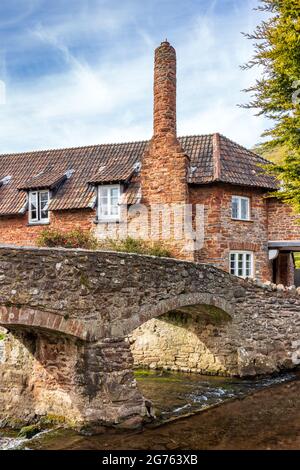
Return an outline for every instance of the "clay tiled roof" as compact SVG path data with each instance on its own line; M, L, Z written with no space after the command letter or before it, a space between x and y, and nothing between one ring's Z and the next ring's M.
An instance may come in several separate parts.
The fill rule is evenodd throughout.
M57 187L50 204L50 210L56 210L92 207L95 197L95 191L92 183L127 181L138 169L148 142L140 142L100 145L85 147L15 154L0 155L0 171L1 179L11 175L0 187L0 215L20 213L24 209L26 202L26 189L32 188ZM274 178L265 175L259 165L267 161L226 138L216 134L208 135L183 137L179 139L184 151L190 158L190 166L188 180L189 184L204 184L219 181L240 185L273 189L277 186ZM140 190L136 174L123 196L129 203L137 202L140 198ZM63 182L66 172L71 171L71 176Z
M119 159L111 159L107 164L100 167L98 171L95 175L90 178L89 183L94 185L96 184L118 182L126 182L130 180L134 173L138 170L139 166L136 161L136 155L134 154L128 155L124 154L123 156L124 162Z
M263 166L268 162L263 158L244 148L225 137L221 136L220 141L220 177L221 181L246 186L257 186L265 188L274 189L278 187L278 183L263 170Z
M67 173L58 172L54 169L49 169L32 177L27 181L23 184L18 187L19 190L45 189L50 188L48 189L53 189L57 187L61 184L67 179Z

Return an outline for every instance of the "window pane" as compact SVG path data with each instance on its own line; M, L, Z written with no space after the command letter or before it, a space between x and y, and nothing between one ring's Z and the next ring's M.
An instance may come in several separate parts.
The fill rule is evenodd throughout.
M245 273L247 277L250 277L252 273L251 270L252 272L251 260L251 256L250 254L246 254L246 273Z
M46 209L41 209L41 219L43 220L48 219L48 210Z
M37 220L37 193L30 193L30 219L33 220Z
M110 195L111 199L110 203L111 207L111 215L118 215L119 211L119 192L118 188L113 188L111 191Z
M101 187L100 190L100 198L103 199L107 199L108 195L108 188L104 187Z
M232 199L232 218L238 218L238 198L234 197Z
M46 220L44 219L48 219L48 209L49 197L49 193L48 191L46 192L41 192L40 195L40 207L41 219Z
M117 188L112 188L110 193L111 197L111 215L115 215L114 216L118 215L119 209L118 205L119 201L119 189Z
M40 195L41 201L46 202L44 201L48 201L49 195L48 191L44 191L40 193Z
M99 193L100 198L99 202L100 212L100 216L108 216L108 189L104 187L101 187Z
M118 199L119 195L119 191L118 188L113 188L111 191L111 198L114 199Z
M111 215L115 215L114 216L118 215L118 205L112 205L111 208Z
M249 200L245 198L244 198L242 199L241 200L241 219L243 219L247 220L249 218L248 215Z
M103 199L100 204L100 211L101 215L106 216L108 216L108 205L107 200L103 202Z
M239 253L238 256L238 276L243 276L244 272L244 255L241 253Z
M236 269L236 254L232 253L231 252L230 259L230 273L234 275L235 275Z
M37 207L37 193L31 193L30 197L31 207L36 209Z

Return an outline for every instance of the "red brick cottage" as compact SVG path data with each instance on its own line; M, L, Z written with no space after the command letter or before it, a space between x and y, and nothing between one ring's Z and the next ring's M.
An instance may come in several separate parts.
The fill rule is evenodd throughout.
M219 134L192 136L177 138L176 129L176 52L168 42L163 42L155 51L154 97L154 134L150 142L137 142L4 155L0 156L0 244L34 245L40 232L46 225L64 230L79 227L83 230L90 230L103 237L111 225L122 225L123 209L140 203L149 208L155 205L169 205L178 207L188 205L204 207L204 239L201 248L186 252L184 241L173 236L177 223L174 216L171 221L172 229L169 238L165 241L175 256L212 264L233 274L245 277L250 276L287 285L294 284L294 270L293 251L300 251L300 226L290 207L273 198L265 198L266 194L277 188L278 183L264 172L260 165L266 160Z

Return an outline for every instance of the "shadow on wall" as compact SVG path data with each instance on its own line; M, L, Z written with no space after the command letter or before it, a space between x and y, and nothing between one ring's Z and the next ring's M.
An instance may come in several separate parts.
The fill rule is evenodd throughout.
M176 371L192 372L210 375L235 375L237 368L237 346L230 340L232 324L230 315L220 308L209 305L192 305L174 310L148 321L133 331L128 337L136 368L143 367L154 369L166 369Z

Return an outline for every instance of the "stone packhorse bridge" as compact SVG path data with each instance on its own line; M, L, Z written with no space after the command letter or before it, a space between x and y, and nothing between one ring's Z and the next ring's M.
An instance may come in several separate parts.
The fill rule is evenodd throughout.
M241 280L211 266L175 260L119 253L55 249L20 248L0 246L0 325L8 331L0 342L0 424L31 423L40 416L49 415L75 425L119 424L125 426L136 426L146 412L145 401L138 389L133 376L133 354L137 363L167 366L171 368L229 375L246 376L273 372L294 367L298 362L300 331L300 296L298 290ZM168 326L172 329L172 334L160 335L160 346L169 353L156 358L151 342L159 329L164 332ZM150 323L151 341L145 340L146 322ZM177 344L176 352L170 340L176 337ZM166 365L161 359L166 356Z

